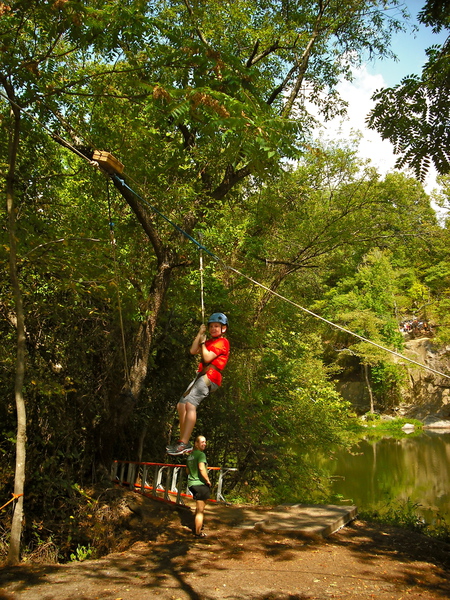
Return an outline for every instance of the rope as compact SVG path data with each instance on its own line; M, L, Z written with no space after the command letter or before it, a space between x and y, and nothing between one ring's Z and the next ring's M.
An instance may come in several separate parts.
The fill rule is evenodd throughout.
M203 256L202 249L200 249L199 252L199 259L200 281L200 292L201 306L202 322L204 325L205 321L205 315L204 296L204 292L203 269ZM199 236L200 240L202 238L202 234L200 232Z
M0 507L0 511L1 510L7 506L9 504L15 500L16 500L20 497L24 495L23 493L19 494L16 494L12 493L12 495L13 497L2 506Z
M127 356L127 352L121 303L120 288L120 276L117 263L116 247L116 243L114 231L114 223L112 220L111 204L110 197L109 180L107 180L107 194L108 210L110 233L110 238L112 250L114 267L114 274L116 282L117 294L117 299L119 318L121 333L124 367L125 377L129 388L131 389L131 381L128 367Z

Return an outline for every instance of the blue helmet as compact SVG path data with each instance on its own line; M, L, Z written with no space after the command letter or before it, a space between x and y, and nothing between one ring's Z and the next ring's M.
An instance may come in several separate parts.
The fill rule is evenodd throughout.
M220 323L223 325L227 326L228 324L228 320L225 314L221 313L214 313L209 317L208 321L208 325L210 323Z

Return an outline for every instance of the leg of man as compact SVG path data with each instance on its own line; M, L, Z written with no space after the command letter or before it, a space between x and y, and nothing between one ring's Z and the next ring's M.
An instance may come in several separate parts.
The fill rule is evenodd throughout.
M184 442L184 443L188 443L195 425L197 416L196 406L187 401L185 404L181 406L183 410L179 409L180 429L180 440Z
M180 438L181 440L181 432L182 432L184 428L184 424L186 413L186 404L184 403L179 402L177 405L177 409L179 417Z
M195 534L200 536L202 528L204 519L204 511L206 503L205 501L201 500L197 500L196 502L196 506L194 522L195 526Z

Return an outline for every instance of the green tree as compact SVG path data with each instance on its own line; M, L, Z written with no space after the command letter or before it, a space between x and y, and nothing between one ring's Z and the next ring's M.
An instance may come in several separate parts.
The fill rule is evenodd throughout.
M19 209L26 204L26 197L30 181L25 178L31 172L26 168L27 152L20 156L19 138L22 133L23 146L27 144L24 133L28 134L28 149L37 141L28 125L22 128L21 109L32 104L34 108L34 116L40 117L41 101L46 97L60 94L61 89L57 89L56 80L64 71L64 85L70 86L67 75L74 57L82 58L83 52L91 55L100 49L106 55L114 45L114 35L105 34L106 26L112 13L110 4L105 2L102 8L93 9L90 3L79 4L75 7L73 3L57 2L53 4L9 2L0 4L0 37L2 46L0 84L3 90L1 106L4 113L11 112L11 118L2 119L2 126L9 141L4 150L2 163L6 165L4 176L9 232L9 250L11 283L14 294L14 307L6 305L2 307L9 316L11 310L16 313L9 320L17 330L17 353L15 387L15 395L18 419L16 460L15 494L20 496L15 505L8 560L12 564L18 561L22 526L25 465L26 414L24 396L24 387L26 338L24 306L22 299L22 284L18 267L20 260L19 251L21 240L16 238L17 227L16 222ZM35 223L29 222L28 227L32 228ZM57 65L61 70L55 75Z
M11 118L12 124L10 128L11 135L8 140L8 169L5 176L6 184L6 210L8 217L9 258L10 276L14 299L15 322L17 335L16 340L16 352L14 394L17 416L17 428L16 461L14 485L14 513L11 530L10 543L8 555L8 564L14 565L19 561L22 530L23 508L23 499L25 479L26 451L26 410L24 398L25 356L25 320L22 289L19 278L16 234L17 210L15 201L14 184L16 173L16 160L19 143L20 121L20 111L14 106L11 111Z
M352 274L362 259L374 246L395 251L397 265L408 263L414 255L422 258L430 253L430 240L438 229L435 215L421 184L412 178L400 173L389 174L382 181L374 170L364 165L356 156L357 149L352 146L345 148L317 143L296 169L288 170L273 183L269 183L251 197L247 206L248 233L241 248L247 263L272 292L286 285L292 296L302 298L317 295L317 290L334 284L348 274ZM261 292L261 299L255 314L255 320L273 296L271 292Z
M44 7L35 2L23 16L14 5L5 9L2 21L6 46L4 83L22 85L17 101L22 107L39 101L40 116L47 124L58 120L69 135L102 139L109 147L119 149L126 162L136 165L135 174L150 178L147 194L157 199L167 214L174 205L183 216L183 228L188 231L219 207L226 194L249 175L267 175L275 169L279 157L297 155L311 124L303 108L305 98L317 103L327 115L340 108L333 88L341 75L350 77L351 63L359 61L366 50L386 55L390 32L401 26L374 0L359 5L331 2L285 7L282 3L269 6L259 3L233 5L232 10L216 3L213 10L176 1L148 6L137 1L126 7L118 3L102 3L94 9L89 3L77 5L77 17L71 2ZM156 259L155 274L142 324L135 341L136 352L131 369L132 395L139 396L147 374L147 366L161 307L174 270L183 262L172 242L167 242L155 226L152 216L124 186L115 182L139 220L151 242ZM110 127L109 115L127 114L127 126L121 131ZM141 157L150 147L155 158L151 171ZM40 44L34 56L30 57L30 28ZM11 32L24 32L13 54ZM67 123L77 120L79 133ZM162 201L161 188L171 190ZM125 139L136 123L136 134ZM131 152L130 140L138 142ZM308 92L302 87L308 79ZM350 61L347 47L353 50Z
M376 249L366 255L355 274L344 279L327 294L320 304L330 319L343 325L349 330L384 347L389 347L396 351L401 350L403 342L395 315L396 278L389 253ZM377 369L377 383L383 383L382 370L385 374L390 370L394 376L386 377L391 385L386 385L382 392L391 391L389 387L395 388L402 378L400 371L393 369L384 351L380 348L351 336L345 332L337 331L334 343L336 352L340 355L343 366L350 366L355 363L352 357L358 358L357 363L362 366L370 400L370 412L374 413L374 400L369 370Z
M120 328L115 309L117 282L111 275L114 261L106 250L103 180L86 162L43 139L42 125L65 136L87 160L94 148L109 150L126 165L127 181L187 232L203 231L208 244L239 265L246 221L238 212L255 202L254 189L279 175L283 159L310 155L307 143L314 122L305 111L305 99L316 102L329 117L343 109L334 89L339 77L351 75L351 67L368 52L387 54L389 33L400 26L381 2L371 0L361 3L334 1L290 4L261 2L195 5L185 2L68 2L8 2L0 6L2 112L22 107L40 122L22 118L22 139L14 183L16 202L21 218L17 234L21 262L20 279L25 288L28 359L33 368L26 390L33 421L39 424L32 448L38 468L29 470L48 491L50 481L61 493L70 491L70 478L109 462L114 446L132 454L139 450L128 439L144 436L142 422L158 413L157 436L169 420L170 404L163 394L176 379L171 370L174 362L187 370L189 362L178 347L188 339L197 318L191 272L198 253L116 178L114 184L129 206L113 201L118 216L119 266L129 357L132 397L119 395L127 376L120 367ZM247 304L249 293L226 273L210 277L208 307L217 302L237 316L251 314L244 324L266 324L263 300ZM326 229L309 258L312 262L334 247ZM298 413L306 414L308 385L293 398ZM252 385L275 364L276 349L270 348L263 371L256 373ZM15 327L9 288L5 294L9 328ZM332 394L322 372L319 384L327 397ZM58 432L57 418L64 415L68 431ZM297 265L296 250L289 248L289 260ZM347 192L360 201L356 188L349 185ZM311 223L318 223L327 210L323 208ZM266 342L264 336L255 343L260 352ZM4 135L0 141L3 157L7 156ZM337 230L330 218L327 223L336 239ZM320 195L312 194L309 203L310 210ZM1 124L7 134L10 121L4 119ZM280 408L285 428L288 412ZM283 389L275 403L282 405ZM345 216L345 206L334 213ZM269 401L263 424L270 413Z
M449 328L450 323L449 319L450 275L449 234L449 222L448 215L450 192L450 179L448 175L438 178L441 185L440 192L434 198L441 210L446 211L447 215L444 221L444 226L441 231L440 245L434 257L432 264L427 265L425 270L421 270L419 280L422 286L426 289L427 301L425 305L425 316L437 325L436 334L437 341L446 345L450 339Z
M374 1L363 6L331 2L285 7L282 3L269 6L256 2L249 5L234 4L232 8L214 4L214 11L184 3L174 2L155 6L148 22L148 34L155 43L137 51L132 44L125 57L137 71L125 84L129 91L121 97L115 107L110 101L106 113L120 113L126 108L128 120L136 118L139 124L145 119L149 124L128 154L127 160L136 166L134 177L141 180L151 174L146 192L165 214L171 215L189 234L199 222L209 221L221 211L225 196L239 207L242 198L238 187L250 174L261 179L276 173L280 158L299 156L312 123L304 108L305 98L318 104L327 116L342 109L333 89L340 76L350 76L350 62L344 59L350 44L353 50L352 60L358 61L368 48L381 54L389 53L387 43L390 31L400 27L399 22L388 17ZM148 361L162 305L174 271L181 264L180 251L152 219L152 215L126 188L116 181L115 185L125 197L150 239L157 259L156 270L148 306L134 344L136 351L131 370L133 395L139 395L148 373ZM137 97L136 83L141 85L142 102L131 108L128 101ZM143 163L141 157L145 151L148 161ZM303 84L308 81L307 92Z

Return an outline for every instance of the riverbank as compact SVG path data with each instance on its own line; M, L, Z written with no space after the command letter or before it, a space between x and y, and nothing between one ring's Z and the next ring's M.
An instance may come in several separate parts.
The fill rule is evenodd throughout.
M220 512L208 507L205 520L207 537L198 540L191 534L192 510L178 509L146 499L134 503L135 497L125 494L124 498L133 509L128 508L123 530L116 533L120 550L98 559L64 564L25 564L0 570L0 600L71 600L75 598L89 600L152 600L156 597L160 600L321 600L327 598L342 600L401 600L442 600L450 596L450 545L408 531L357 520L326 538L305 538L240 529L234 526L229 516L224 520Z
M331 483L334 503L343 502L356 504L365 515L372 513L391 524L404 524L415 527L417 531L427 531L433 535L439 535L450 540L450 516L449 497L450 467L448 459L450 448L450 432L426 428L409 429L405 432L398 428L402 423L393 421L373 426L369 421L366 436L355 444L350 451L338 449L332 457L325 457L321 465L331 476Z

